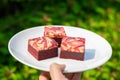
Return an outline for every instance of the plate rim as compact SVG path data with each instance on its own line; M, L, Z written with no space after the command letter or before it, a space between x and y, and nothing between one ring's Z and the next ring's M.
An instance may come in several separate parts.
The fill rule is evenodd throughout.
M98 34L92 31L79 27L70 26L58 25L45 25L43 26L37 26L25 29L18 32L13 35L10 39L8 43L8 49L10 54L18 61L23 64L36 69L45 71L49 71L50 70L43 67L39 68L35 66L23 61L24 60L21 60L13 54L12 50L11 49L11 45L12 41L16 36L17 38L17 34L18 35L25 31L36 28L48 26L62 27L70 27L78 29L83 29L81 30L87 31L100 37L106 42L107 42L108 45L111 51L110 50L111 53L108 54L110 54L108 58L107 56L107 60L106 58L104 62L99 61L102 63L97 66L100 66L108 61L111 57L112 56L112 48L109 42L104 38ZM89 69L86 70L88 70L96 68L95 66ZM80 72L78 71L72 70L74 71L70 71L71 72ZM70 72L66 70L65 69L65 73L66 73ZM85 70L80 70L83 71L87 71Z

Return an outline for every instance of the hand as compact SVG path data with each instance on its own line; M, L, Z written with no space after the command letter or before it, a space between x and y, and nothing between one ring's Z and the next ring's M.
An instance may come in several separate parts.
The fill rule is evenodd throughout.
M80 71L79 73L67 73L65 78L65 76L64 76L63 72L66 66L63 64L52 63L50 66L50 73L48 72L42 72L39 77L39 80L49 80L51 77L51 80L80 80L81 75Z

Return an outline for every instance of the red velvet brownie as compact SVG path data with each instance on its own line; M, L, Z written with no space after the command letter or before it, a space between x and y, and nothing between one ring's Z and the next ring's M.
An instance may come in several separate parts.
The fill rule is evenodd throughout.
M58 45L60 48L61 41L63 37L66 37L66 35L65 31L63 27L45 27L44 30L44 36L50 37L53 38L57 43L58 41Z
M58 44L54 39L47 37L39 37L37 38L29 39L28 42L28 49L29 53L33 56L38 60L41 60L54 57L58 56Z
M64 37L62 40L61 46L60 49L61 49L60 58L70 59L81 60L83 61L84 60L85 46L85 38L75 37Z

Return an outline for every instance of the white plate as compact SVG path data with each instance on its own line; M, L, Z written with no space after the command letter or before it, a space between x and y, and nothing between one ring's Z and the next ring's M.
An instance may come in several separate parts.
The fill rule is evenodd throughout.
M85 51L85 61L79 61L68 59L61 59L58 57L48 59L44 60L38 61L27 51L27 45L28 39L37 37L42 36L43 36L44 28L44 26L37 26L39 27L35 27L24 30L14 35L10 40L8 46L8 48L12 56L19 61L24 64L25 64L29 66L40 70L49 71L49 67L51 63L55 62L61 64L66 64L66 66L65 73L72 72L79 72L84 71L95 68L102 65L103 64L109 60L112 54L112 49L110 45L105 39L94 33L90 31L83 29L74 27L66 26L62 26L65 30L67 35L69 36L78 37L82 37L86 38ZM57 26L55 27L60 27L58 26Z

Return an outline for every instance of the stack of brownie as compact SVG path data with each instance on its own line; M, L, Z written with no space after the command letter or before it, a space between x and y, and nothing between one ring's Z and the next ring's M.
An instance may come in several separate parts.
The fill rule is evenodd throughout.
M84 60L85 46L85 38L77 37L73 37L67 36L63 27L44 27L44 36L36 38L30 39L28 41L28 50L30 54L38 60L42 60L54 57L57 57L58 55L58 48L60 48L60 58L68 59L81 60L83 61Z

